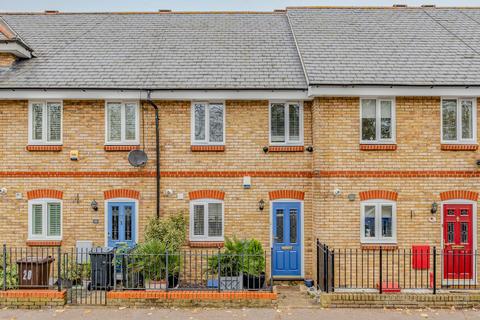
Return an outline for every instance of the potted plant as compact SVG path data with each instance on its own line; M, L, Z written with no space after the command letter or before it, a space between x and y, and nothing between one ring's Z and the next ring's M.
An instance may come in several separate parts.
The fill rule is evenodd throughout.
M259 289L263 287L265 282L265 257L263 247L259 240L254 239L250 239L245 242L244 248L244 252L242 264L243 278L243 287L247 289Z
M242 267L242 255L244 250L245 240L239 240L234 237L233 240L228 238L225 239L224 248L225 248L224 252L214 255L209 258L206 273L219 276L219 284L217 280L213 280L211 285L215 287L219 286L221 290L241 290L243 286Z

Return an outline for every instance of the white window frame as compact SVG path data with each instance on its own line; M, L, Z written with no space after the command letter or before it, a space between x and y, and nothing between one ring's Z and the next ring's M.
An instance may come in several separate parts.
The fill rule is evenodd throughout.
M61 100L29 100L28 117L28 145L63 145L63 101ZM46 111L47 107L46 107L48 103L56 103L60 104L61 115L60 126L60 141L48 141L47 138L48 129L47 126L47 120L48 116ZM42 123L42 140L33 140L33 104L38 104L43 104Z
M201 199L197 200L190 201L190 217L189 232L191 241L204 241L208 242L219 241L224 241L224 236L225 232L224 227L225 222L224 215L225 217L224 210L224 203L222 200L210 199ZM222 206L222 236L216 237L212 237L208 236L208 203L220 203ZM205 211L206 215L204 218L204 229L206 234L202 236L194 235L194 205L205 205Z
M226 126L225 122L226 118L226 106L225 101L192 101L191 104L191 145L225 145L225 140L226 136L225 131ZM213 142L209 141L210 137L210 121L209 112L210 104L219 104L223 105L223 142ZM195 104L201 104L205 105L206 110L205 115L205 140L197 140L195 137Z
M105 145L140 145L140 105L139 101L133 100L106 100L104 109L105 117ZM121 141L109 141L108 132L108 104L115 103L121 104ZM136 123L135 121L136 129L136 140L125 140L125 104L136 104Z
M359 119L360 125L360 135L359 139L361 144L396 144L396 99L391 97L361 97L360 100L360 115ZM376 100L376 140L362 140L362 134L363 126L362 128L363 100ZM391 122L392 138L390 139L381 139L381 110L380 106L382 101L387 101L391 102L392 108L392 124Z
M361 243L370 244L397 244L397 221L396 202L383 199L375 199L361 202L361 210L360 233ZM381 234L381 205L392 205L392 238L383 238ZM376 206L375 215L375 224L376 236L375 238L369 237L365 237L365 206Z
M268 125L269 131L269 145L274 146L304 146L304 106L302 101L289 101L281 100L277 101L275 100L271 100L268 107L269 111ZM287 106L290 104L298 104L300 109L299 130L299 141L290 141L289 116L289 108L287 107L285 108L285 123L284 121L285 129L285 142L272 142L271 112L272 104L283 104Z
M477 144L477 99L473 97L442 97L440 104L440 126L441 130L440 135L442 145L443 144ZM457 121L456 125L457 135L457 140L444 140L443 135L443 100L457 100ZM461 111L460 102L463 100L469 100L473 102L472 105L473 110L472 114L473 120L472 126L473 124L473 139L462 139L462 126Z
M53 240L55 241L62 240L63 234L63 205L62 200L50 198L42 198L40 199L34 199L28 201L28 240ZM50 203L60 203L60 236L48 236L48 213L47 204ZM42 235L34 235L32 231L33 219L33 204L42 204Z

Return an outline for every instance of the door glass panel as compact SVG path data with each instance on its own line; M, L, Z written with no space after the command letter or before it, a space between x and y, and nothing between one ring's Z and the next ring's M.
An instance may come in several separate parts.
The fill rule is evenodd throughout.
M368 238L373 237L375 237L375 206L365 206L365 216L364 220L365 230L364 236Z
M132 240L132 207L130 206L125 206L125 240Z
M204 217L205 213L205 209L204 205L194 205L194 227L193 234L197 236L201 236L205 235L205 223Z
M276 242L281 243L285 242L284 241L284 222L283 224L284 210L282 209L277 209L276 212Z
M392 237L392 222L393 210L392 206L388 205L383 205L382 208L382 237Z
M376 99L366 99L362 101L362 140L366 141L371 140L376 140Z
M464 243L468 243L468 223L466 222L462 222L461 225L461 242Z
M112 240L119 240L119 206L112 206L112 232L111 234Z
M463 209L460 211L462 216L468 216L468 210L467 209Z
M448 209L447 212L448 217L449 216L453 216L455 212L453 209Z
M289 218L290 222L290 243L297 243L297 216L298 214L297 209L290 209L290 214Z
M454 223L452 222L448 222L447 225L447 242L449 243L453 243L454 241Z

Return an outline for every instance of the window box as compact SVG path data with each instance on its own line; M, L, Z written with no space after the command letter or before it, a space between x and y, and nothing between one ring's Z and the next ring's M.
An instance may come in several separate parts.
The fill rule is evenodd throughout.
M368 200L361 203L361 244L375 244L379 245L386 244L396 244L396 205L394 201L380 200Z
M132 146L139 145L139 106L138 102L126 101L107 101L105 107L105 145L108 146L120 145L127 146Z
M208 150L208 148L194 150L196 146L224 146L225 142L225 102L192 102L191 111L191 139L192 151L224 151L222 150Z
M395 145L395 103L394 99L386 99L362 98L360 101L360 117L361 121L360 126L361 130L360 144Z
M441 101L441 144L476 144L477 139L476 137L477 133L476 124L476 100L471 98L443 98Z
M29 101L28 136L28 146L57 145L62 145L62 128L63 108L62 101Z
M29 228L28 237L28 241L46 240L49 241L58 241L62 240L62 202L57 199L35 199L33 200L29 200L29 213L28 230Z
M201 200L195 200L190 202L190 241L213 242L224 242L224 212L223 201L211 199L203 199Z
M303 104L300 102L284 102L270 102L269 109L269 142L270 146L303 146L304 142L303 125L304 127L303 110Z

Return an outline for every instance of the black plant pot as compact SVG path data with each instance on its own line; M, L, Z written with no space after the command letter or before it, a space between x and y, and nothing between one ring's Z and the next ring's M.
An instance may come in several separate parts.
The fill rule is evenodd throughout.
M244 274L243 277L243 288L249 290L257 290L264 287L265 281L265 273L262 272L259 276L255 275Z
M179 280L179 274L177 273L173 274L169 274L168 279L168 288L174 288L178 286Z

